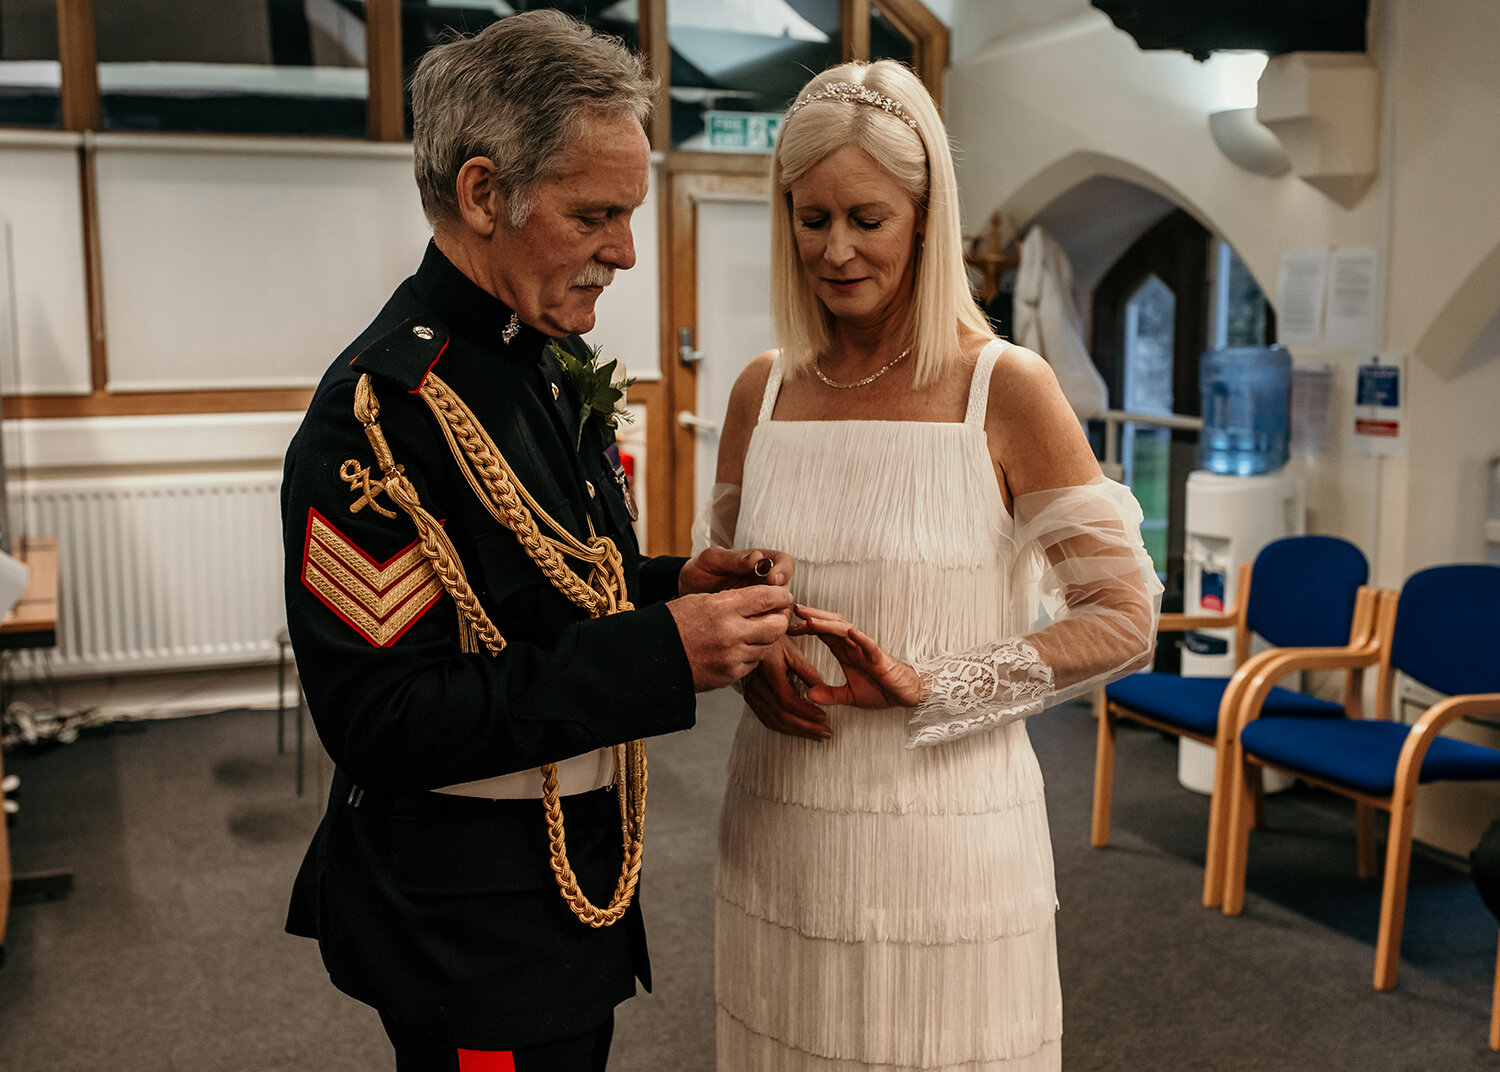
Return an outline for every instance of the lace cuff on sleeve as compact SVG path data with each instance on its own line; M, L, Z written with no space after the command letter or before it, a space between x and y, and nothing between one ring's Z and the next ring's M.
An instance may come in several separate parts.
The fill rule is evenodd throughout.
M908 747L930 745L993 728L1086 693L1097 686L1148 665L1153 651L1162 588L1140 538L1141 510L1127 488L1102 478L1089 484L1018 496L1014 504L1020 560L1014 591L1024 595L1034 583L1044 606L1051 611L1051 622L1024 636L1013 637L958 653L943 653L913 662L930 691L909 720Z

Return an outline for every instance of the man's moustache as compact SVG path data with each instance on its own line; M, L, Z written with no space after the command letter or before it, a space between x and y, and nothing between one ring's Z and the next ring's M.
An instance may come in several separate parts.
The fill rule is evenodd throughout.
M615 269L599 266L591 266L583 271L572 281L571 286L576 287L606 287L612 283Z

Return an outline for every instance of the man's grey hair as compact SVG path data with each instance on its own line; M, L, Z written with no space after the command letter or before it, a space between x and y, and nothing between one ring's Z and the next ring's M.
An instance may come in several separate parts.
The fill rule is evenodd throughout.
M425 54L411 78L415 175L426 217L434 225L459 218L455 181L464 162L478 156L494 161L496 182L507 203L510 225L520 229L530 217L538 184L557 172L588 117L628 115L645 124L656 86L641 62L619 39L593 31L587 24L551 9L526 12L501 19L475 35L440 44Z

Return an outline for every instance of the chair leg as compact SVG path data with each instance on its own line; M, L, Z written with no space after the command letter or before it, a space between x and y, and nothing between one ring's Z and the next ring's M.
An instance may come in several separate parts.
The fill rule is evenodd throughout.
M1094 782L1094 796L1091 829L1091 846L1097 848L1109 846L1112 792L1115 750L1115 721L1109 710L1103 689L1096 689L1094 704L1096 720L1096 764Z
M1396 985L1409 875L1409 866L1415 807L1415 786L1407 793L1398 787L1391 801L1391 813L1386 849L1386 862L1377 945L1374 985L1377 990L1390 990Z
M1361 879L1371 879L1375 877L1378 867L1378 854L1374 832L1375 806L1362 802L1356 802L1356 827L1357 873Z
M1224 915L1238 915L1242 912L1246 881L1248 846L1253 808L1243 753L1236 743L1233 748L1228 771L1230 779L1228 801L1229 819L1225 842L1225 851L1222 911Z
M1211 797L1203 892L1203 905L1210 908L1221 906L1223 901L1226 848L1229 835L1231 777L1229 769L1230 749L1221 738L1216 742L1215 773Z
M1253 829L1261 829L1265 828L1265 808L1264 769L1257 766L1247 771L1248 784L1253 804Z
M1497 947L1497 958L1495 982L1492 1000L1492 1014L1490 1027L1489 1044L1492 1051L1500 1051L1500 947Z

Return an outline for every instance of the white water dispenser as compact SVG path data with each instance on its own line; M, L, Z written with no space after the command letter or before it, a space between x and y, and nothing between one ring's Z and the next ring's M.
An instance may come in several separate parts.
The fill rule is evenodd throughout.
M1274 473L1251 476L1227 475L1204 470L1190 472L1186 487L1184 610L1187 614L1216 613L1237 605L1236 580L1240 564L1253 561L1260 550L1275 539L1305 532L1305 497L1299 476L1282 468ZM1233 629L1204 629L1184 634L1181 667L1183 676L1229 676L1234 670ZM1185 738L1180 740L1179 781L1186 788L1203 793L1211 793L1214 773L1213 749ZM1269 772L1265 782L1268 791L1278 787ZM1254 650L1264 649L1263 641Z

